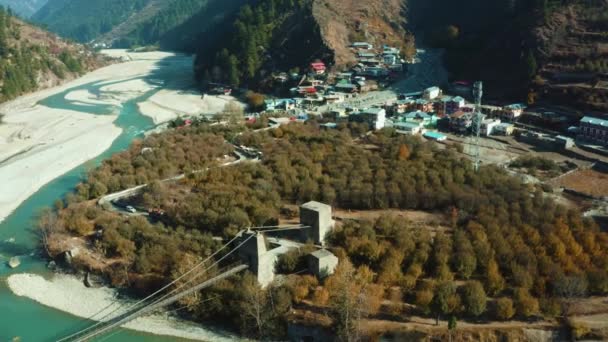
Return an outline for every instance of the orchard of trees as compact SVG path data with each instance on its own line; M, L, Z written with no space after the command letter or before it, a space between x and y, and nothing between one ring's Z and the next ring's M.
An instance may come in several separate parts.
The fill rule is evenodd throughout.
M116 155L95 170L71 198L67 208L58 211L52 233L88 236L95 248L115 263L107 271L113 283L148 293L178 276L187 266L212 254L218 243L211 236L231 237L245 227L276 223L282 205L316 200L344 209L418 209L444 214L448 228L434 232L390 215L371 221L348 220L340 223L329 237L330 248L341 260L336 274L324 280L307 275L288 275L300 265L302 254L285 255L276 267L287 275L285 281L261 290L249 274L225 281L185 302L194 319L227 323L247 335L262 338L283 338L291 308L321 307L342 339L357 338L361 319L381 313L403 318L414 314L443 319L454 317L475 320L482 318L505 320L543 315L547 317L559 316L565 302L579 297L608 294L608 235L577 211L559 206L536 185L524 184L493 165L484 167L476 174L469 161L452 148L439 149L435 144L386 130L354 140L360 130L356 125L332 131L321 130L315 123L286 125L269 131L234 134L234 129L205 126L179 129L136 142L128 152ZM167 216L163 223L106 212L86 202L105 193L153 181L137 200L145 206L163 208ZM228 151L223 138L259 149L265 154L262 163L247 163L195 173L176 183L161 183L154 180L207 166ZM408 310L404 303L415 305Z

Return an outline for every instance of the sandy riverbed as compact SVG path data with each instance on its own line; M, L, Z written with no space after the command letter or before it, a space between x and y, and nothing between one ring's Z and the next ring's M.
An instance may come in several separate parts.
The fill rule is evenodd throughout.
M48 280L39 275L29 274L16 274L8 277L7 282L8 286L15 295L29 298L46 306L66 312L79 317L89 318L107 307L107 309L93 318L100 318L120 306L109 306L116 301L116 292L108 288L86 288L82 282L73 276L65 275L54 275L52 279ZM129 323L124 327L134 330L158 335L171 336L204 341L242 341L234 336L202 328L177 319L165 314L156 314L151 316L143 317ZM126 302L120 302L124 307Z
M149 116L157 123L169 120L183 114L218 113L231 98L209 97L202 98L195 93L185 90L192 86L191 65L193 57L164 52L128 53L124 50L108 50L107 54L123 58L124 62L96 70L78 79L61 86L37 92L0 105L0 113L5 114L4 123L0 125L0 222L25 200L48 182L104 152L120 134L122 130L114 125L121 103L138 97L152 90L161 90L146 101L137 104L143 114ZM68 92L64 99L69 103L80 105L111 105L114 109L112 115L94 115L83 109L76 111L50 108L37 103L48 97L88 83L104 83L98 95L85 90ZM155 77L163 73L171 75L171 81L167 82Z

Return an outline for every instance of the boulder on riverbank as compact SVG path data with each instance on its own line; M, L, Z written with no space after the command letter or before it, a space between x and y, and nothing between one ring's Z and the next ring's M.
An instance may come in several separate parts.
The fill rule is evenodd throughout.
M11 257L8 262L8 266L13 269L14 269L20 266L21 262L19 258L17 257Z

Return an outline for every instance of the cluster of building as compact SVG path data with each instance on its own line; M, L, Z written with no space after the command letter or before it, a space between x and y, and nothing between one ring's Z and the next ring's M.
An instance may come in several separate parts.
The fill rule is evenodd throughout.
M378 83L387 82L398 77L404 70L405 61L400 58L401 51L397 48L385 45L376 50L372 44L365 42L357 42L350 46L357 59L357 63L349 72L330 73L327 65L322 61L317 61L310 63L307 72L303 74L297 73L280 73L274 76L275 83L295 85L290 90L293 98L270 100L266 101L266 111L283 111L298 108L306 108L310 109L325 104L341 103L350 98L354 97L358 94L378 89Z

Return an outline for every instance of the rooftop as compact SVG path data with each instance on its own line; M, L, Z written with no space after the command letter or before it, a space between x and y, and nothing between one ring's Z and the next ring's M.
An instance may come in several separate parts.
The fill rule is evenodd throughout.
M437 132L431 131L424 133L424 137L427 137L433 139L445 139L448 137L445 135Z
M321 249L309 254L312 256L318 259L321 259L329 257L334 257L336 256L329 251L325 249Z
M398 122L393 124L393 127L399 129L410 129L420 128L422 127L422 123L410 122Z
M601 119L593 117L587 116L586 116L581 119L581 123L585 123L593 125L598 125L604 127L608 127L608 120Z
M416 112L412 112L404 114L403 117L407 118L408 119L417 119L415 118L424 119L429 119L433 117L434 116L425 112L419 111L414 111Z
M328 205L320 202L315 201L311 201L301 205L301 208L304 208L314 210L330 210L331 212L331 206Z
M364 110L361 111L362 114L372 114L377 115L383 112L385 112L385 110L381 108L377 108L373 107L372 108L368 108Z

